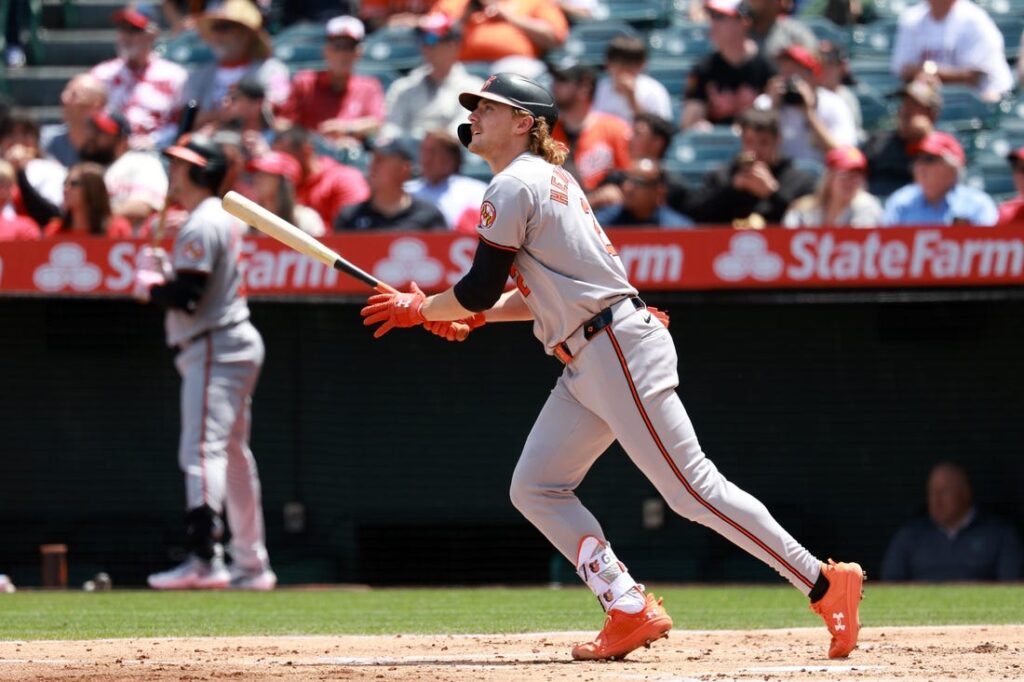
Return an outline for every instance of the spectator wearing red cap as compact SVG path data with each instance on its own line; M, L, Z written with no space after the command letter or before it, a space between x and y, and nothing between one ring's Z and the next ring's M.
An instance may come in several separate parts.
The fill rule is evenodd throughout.
M274 150L286 152L299 161L301 172L300 180L296 185L298 202L317 211L325 225L332 225L335 218L343 208L364 201L370 194L369 186L362 173L356 169L337 162L329 157L316 154L307 131L300 127L292 127L278 135L273 144Z
M231 87L247 75L254 75L264 86L268 101L276 107L288 98L290 87L290 74L286 65L272 56L272 47L269 35L263 26L263 19L259 9L250 0L227 0L215 8L200 14L196 22L200 36L210 47L216 58L216 62L193 67L185 87L184 101L196 100L200 106L195 127L201 127L210 122L216 123L222 120L224 99Z
M793 11L794 0L743 0L748 4L752 23L750 35L762 53L770 58L790 46L800 46L808 50L816 49L817 41L814 34L805 24L789 15Z
M417 30L424 65L395 81L388 89L385 100L387 119L381 134L387 136L422 137L427 130L446 129L455 134L457 126L467 121L468 113L458 102L459 92L474 92L480 89L482 80L468 72L458 59L461 46L461 31L451 18L441 13L433 13L420 18Z
M990 197L981 191L961 183L960 178L966 159L961 145L952 135L942 132L933 132L923 139L915 150L913 169L915 182L898 190L886 201L883 221L886 226L905 225L943 225L966 224L985 226L995 225L998 218L998 209Z
M326 23L323 53L326 69L319 71L300 71L293 79L291 97L276 111L280 118L291 123L316 132L340 146L361 146L363 140L375 133L385 119L384 92L377 78L353 73L362 53L361 44L365 35L364 26L359 19L349 16L334 17Z
M874 228L881 224L883 209L881 203L864 189L867 166L866 158L860 150L849 145L831 150L825 157L826 170L815 193L795 200L783 218L783 226L792 228L815 227L837 227L848 226L862 228Z
M82 158L106 167L105 179L110 197L111 210L116 215L125 216L134 226L139 226L152 214L162 208L167 193L168 183L167 175L158 157L153 153L129 149L128 141L130 130L128 122L119 111L101 111L91 118L92 133L81 150Z
M98 64L89 72L108 87L108 108L122 112L129 123L131 130L129 144L132 149L151 149L172 143L177 127L175 121L182 107L182 94L189 73L181 66L153 53L153 46L159 34L159 27L153 6L129 6L114 13L112 19L117 31L117 58Z
M892 51L891 66L892 72L908 82L923 75L944 83L972 86L982 98L988 101L997 101L1013 89L1013 78L1006 59L1003 35L985 10L970 0L923 0L904 9L900 16Z
M766 91L755 103L756 107L764 109L771 108L779 112L782 153L794 160L804 160L824 163L825 154L838 147L857 145L858 135L851 111L837 94L816 84L821 72L821 66L816 53L797 44L782 49L777 56L779 75L769 81Z
M868 180L870 193L885 198L904 185L913 182L912 167L912 149L929 134L933 132L943 104L942 96L938 85L928 80L921 79L910 82L888 96L901 98L897 111L895 128L875 131L863 146L869 168Z
M1011 224L1024 225L1024 146L1011 152L1007 157L1013 171L1013 177L1018 196L1003 202L999 207L999 224Z
M716 50L698 62L689 73L685 88L681 127L685 129L710 129L713 125L732 124L743 111L750 108L776 71L775 67L757 48L749 38L750 20L747 6L740 0L707 0L705 7L710 20L709 37Z
M326 232L324 223L319 214L311 208L298 203L296 197L296 185L301 179L301 167L298 161L290 155L280 151L271 151L249 162L248 170L253 173L253 184L254 200L261 205L314 237L322 237Z
M16 173L12 165L6 161L0 159L0 241L19 239L37 239L41 236L38 224L30 217L19 212L14 200L17 189Z
M112 215L109 197L104 180L104 168L96 163L84 162L73 166L69 171L64 186L63 210L60 216L54 218L42 229L45 238L62 238L74 236L106 236L116 238L130 238L132 234L132 227L128 220L120 216Z

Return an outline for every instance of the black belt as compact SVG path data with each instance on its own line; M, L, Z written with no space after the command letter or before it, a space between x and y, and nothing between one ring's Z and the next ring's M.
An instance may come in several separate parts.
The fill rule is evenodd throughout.
M604 309L596 315L588 320L582 325L584 340L588 341L612 323L614 318L613 308L621 302L620 300ZM555 346L553 355L565 364L572 362L573 356L565 340L564 341ZM646 304L638 297L629 297L630 301L637 310L646 309Z

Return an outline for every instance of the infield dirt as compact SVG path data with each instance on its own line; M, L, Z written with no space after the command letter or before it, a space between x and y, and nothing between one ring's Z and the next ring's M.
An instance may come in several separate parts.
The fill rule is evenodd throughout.
M660 640L650 650L640 649L623 662L583 663L570 661L570 647L589 633L552 633L509 635L434 635L259 637L101 640L87 641L0 641L0 680L75 680L101 682L116 680L423 680L431 682L570 680L601 682L611 680L683 681L764 680L901 680L1024 680L1024 626L952 626L922 628L884 627L863 629L859 648L847 660L831 661L825 655L828 637L823 628L740 631L674 631L668 640Z

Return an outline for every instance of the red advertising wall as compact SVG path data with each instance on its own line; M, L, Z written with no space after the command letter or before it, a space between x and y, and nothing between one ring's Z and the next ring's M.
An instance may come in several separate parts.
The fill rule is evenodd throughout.
M629 272L630 279L640 290L793 289L806 288L976 286L1017 284L1024 281L1024 227L982 228L962 227L940 228L921 228L735 231L728 229L665 230L611 229L607 231ZM127 295L131 287L135 255L146 241L84 238L60 241L0 242L0 295ZM384 282L400 287L413 280L426 290L441 290L455 283L470 266L478 240L462 234L404 233L328 236L323 242ZM301 255L274 240L258 235L245 240L244 254L248 292L253 296L365 294L365 285Z

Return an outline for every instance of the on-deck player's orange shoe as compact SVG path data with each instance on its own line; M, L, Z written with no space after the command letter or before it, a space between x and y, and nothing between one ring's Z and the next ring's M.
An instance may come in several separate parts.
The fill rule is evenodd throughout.
M856 647L860 629L859 614L859 603L863 595L863 583L866 575L858 563L837 563L830 559L828 563L822 565L822 571L829 582L829 587L824 597L817 602L810 605L810 609L822 617L832 637L828 655L832 658L844 658Z
M674 623L662 606L662 599L657 599L648 592L644 609L637 613L630 614L614 608L609 611L604 626L593 641L573 647L572 657L577 660L591 660L620 659L641 646L650 646L651 642L667 636Z

